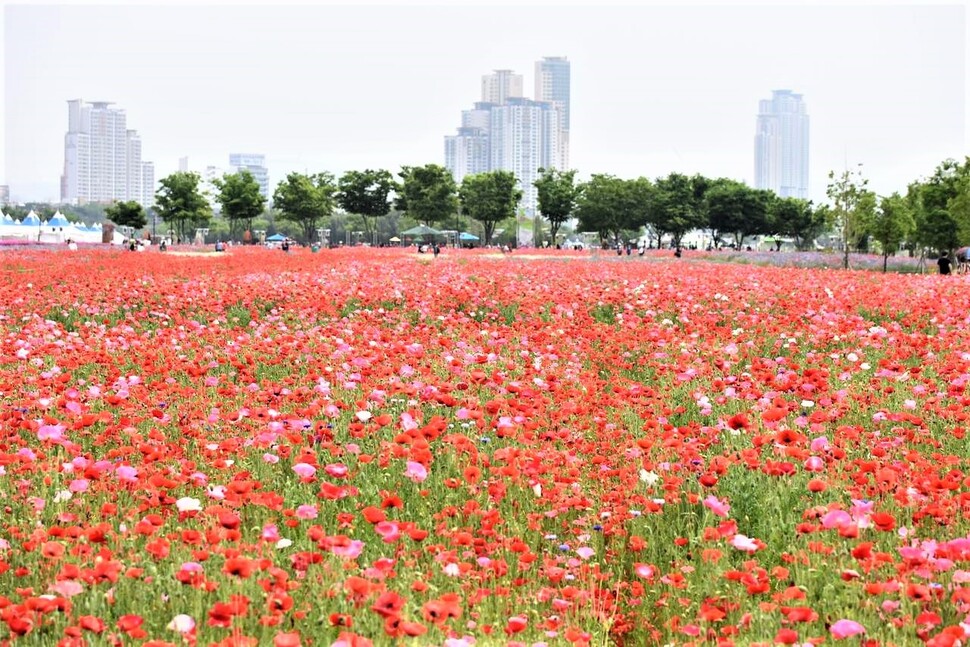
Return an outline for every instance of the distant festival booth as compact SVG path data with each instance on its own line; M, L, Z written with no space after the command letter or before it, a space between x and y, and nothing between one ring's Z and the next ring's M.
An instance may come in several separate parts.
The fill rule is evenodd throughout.
M32 209L22 222L0 212L0 240L56 244L61 244L71 241L78 243L97 243L108 242L119 245L124 243L124 236L109 226L107 230L111 237L105 240L105 229L101 223L86 224L70 222L59 210L48 221L43 221Z

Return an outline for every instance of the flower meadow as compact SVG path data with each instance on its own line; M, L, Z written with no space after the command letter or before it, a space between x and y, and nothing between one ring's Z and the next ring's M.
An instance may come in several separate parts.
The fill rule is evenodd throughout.
M525 257L450 250L433 260L402 250L348 249L290 253L237 248L220 255L31 250L0 255L0 496L0 643L16 645L325 645L481 645L957 645L970 643L970 477L966 470L970 369L970 306L965 278L735 265L664 256L614 259L550 252Z

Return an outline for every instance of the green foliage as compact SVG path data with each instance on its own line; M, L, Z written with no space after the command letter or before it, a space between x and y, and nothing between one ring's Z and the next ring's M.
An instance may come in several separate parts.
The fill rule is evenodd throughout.
M693 229L705 226L707 222L705 207L704 194L711 181L699 175L691 177L676 173L672 173L664 178L660 178L655 182L648 222L653 228L659 240L666 233L671 234L678 245L684 234Z
M788 236L793 238L797 247L803 250L809 247L811 243L826 227L827 207L813 208L811 202L792 197L777 197L771 200L768 219L771 232L777 235Z
M970 198L967 193L970 186L970 156L961 164L951 159L943 161L935 170L932 176L925 181L911 184L907 198L910 206L913 210L916 226L914 240L916 244L941 251L952 250L965 243L970 242Z
M456 185L452 175L446 168L435 164L428 164L420 167L403 166L399 174L402 180L396 203L397 209L406 212L408 216L427 225L446 221L457 213L459 205Z
M147 223L147 218L144 210L138 202L134 201L126 201L115 203L105 210L105 214L111 222L120 227L130 227L136 230L144 228Z
M875 211L875 194L867 189L868 180L863 178L860 163L855 170L846 170L838 175L832 170L829 174L830 183L827 188L827 195L832 202L832 214L836 226L840 229L843 248L843 268L848 269L850 248L854 247L859 248L867 233Z
M273 197L274 207L279 213L281 219L295 223L301 227L304 242L312 241L319 222L333 212L337 188L333 175L327 172L308 175L294 172L289 174L277 187Z
M489 246L496 223L515 215L516 207L522 196L522 191L517 188L518 181L512 172L499 170L467 176L463 180L459 195L462 211L467 216L482 223L484 230L484 244Z
M884 259L883 272L888 270L888 256L898 251L903 243L915 228L915 221L907 203L897 192L888 197L883 197L870 225L870 232L872 236L882 247Z
M721 234L730 232L734 235L735 244L739 247L745 237L752 235L770 233L769 208L775 196L768 191L753 189L737 181L726 179L720 179L709 184L704 194L704 198L709 227L716 232L715 239L719 239Z
M228 220L231 232L234 236L239 224L245 229L252 229L252 221L261 215L265 207L266 201L265 197L261 194L259 185L249 170L245 169L235 174L226 174L220 179L216 179L213 183L219 191L216 197L222 208L222 216Z
M340 207L349 213L361 216L363 220L364 230L370 240L373 227L372 220L387 215L390 211L392 205L388 195L397 186L390 171L384 170L372 170L368 169L363 171L348 171L340 178L336 198Z
M582 185L575 212L579 222L579 231L593 231L598 233L603 243L610 239L618 245L623 238L625 232L632 232L641 228L647 221L649 214L652 186L647 178L640 178L636 180L625 180L609 175L597 175L592 176L590 180Z
M601 303L592 307L590 311L591 318L598 323L612 325L616 324L617 320L617 313L616 308L611 304L605 303Z
M189 228L206 227L212 214L210 205L199 189L200 176L193 172L176 172L164 178L159 182L160 186L156 193L156 203L155 208L160 218L173 229L182 240L188 240Z
M575 184L576 170L562 171L553 168L547 169L539 168L540 177L533 183L537 190L538 209L542 216L550 222L550 235L554 244L561 225L571 218L582 189Z

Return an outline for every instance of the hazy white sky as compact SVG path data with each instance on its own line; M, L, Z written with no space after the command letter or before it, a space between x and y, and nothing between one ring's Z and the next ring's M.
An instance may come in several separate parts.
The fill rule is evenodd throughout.
M968 154L967 46L968 32L966 4L736 4L712 2L697 5L628 4L613 7L551 4L518 7L511 3L442 6L305 4L290 6L253 5L8 4L3 11L4 57L3 156L0 179L19 200L58 198L68 98L112 101L127 111L128 126L141 133L144 159L155 162L157 179L177 169L179 157L188 156L192 171L210 164L227 167L230 152L265 153L273 186L291 170L398 169L403 164L443 163L443 137L460 125L460 113L480 98L480 76L500 67L524 73L526 94L532 96L534 62L544 56L567 56L572 63L570 164L584 176L597 172L653 178L674 171L753 180L753 142L758 101L783 88L803 93L811 121L811 197L824 200L827 171L861 162L876 192L904 191L907 183L931 172L942 159Z

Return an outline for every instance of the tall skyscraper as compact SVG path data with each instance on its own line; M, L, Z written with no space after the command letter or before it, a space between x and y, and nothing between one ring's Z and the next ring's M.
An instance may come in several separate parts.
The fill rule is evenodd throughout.
M496 70L491 74L482 77L482 102L501 104L511 97L523 97L523 77L510 70Z
M465 176L486 172L490 169L489 152L489 137L487 129L475 127L460 127L457 135L445 136L445 167L451 171L456 183L460 184Z
M141 142L136 131L127 129L125 110L111 108L111 102L96 102L85 104L78 99L69 101L69 127L65 137L65 151L64 170L61 179L61 200L68 203L107 202L118 200L144 201Z
M495 170L507 170L515 174L523 194L521 204L531 215L537 207L537 193L533 184L540 168L568 168L568 152L570 85L570 65L564 57L548 57L536 63L536 101L522 97L522 77L510 70L498 70L482 77L482 101L475 103L473 109L463 111L461 124L456 135L445 136L445 166L451 171L456 182L460 183L466 175Z
M775 90L771 99L760 101L755 136L755 188L772 190L781 197L809 198L809 119L801 94L796 94L789 90Z
M229 165L234 174L244 169L249 171L260 186L260 192L268 201L270 198L270 192L268 170L265 165L265 155L259 154L247 154L236 153L230 154Z
M564 169L568 166L568 152L570 121L570 89L571 71L570 64L566 57L545 57L540 61L535 62L535 101L551 102L560 113L559 123L560 125L559 142L561 149L559 154Z
M489 153L491 170L505 170L513 172L519 181L522 194L521 204L531 215L537 207L537 190L532 184L538 177L538 168L562 168L558 138L559 130L559 112L551 103L534 101L522 98L511 98L503 105L494 107L490 112Z
M154 206L155 202L155 193L156 189L155 182L155 171L153 162L141 162L142 189L142 198L140 202L145 208L150 208Z
M127 130L126 184L126 200L134 200L142 204L144 199L141 141L136 131L132 130Z

